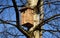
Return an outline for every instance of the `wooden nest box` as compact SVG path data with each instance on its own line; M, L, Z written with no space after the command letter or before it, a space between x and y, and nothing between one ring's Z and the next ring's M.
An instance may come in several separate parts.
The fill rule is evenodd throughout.
M21 16L21 22L22 26L29 28L33 27L33 22L34 24L33 17L33 10L29 9L24 10L26 11L22 11Z

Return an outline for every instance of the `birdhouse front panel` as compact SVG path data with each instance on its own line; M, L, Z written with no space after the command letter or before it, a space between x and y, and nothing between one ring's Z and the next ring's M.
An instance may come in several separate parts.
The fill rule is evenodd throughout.
M25 10L27 11L21 13L21 23L22 25L27 23L34 24L34 19L33 10L29 9Z

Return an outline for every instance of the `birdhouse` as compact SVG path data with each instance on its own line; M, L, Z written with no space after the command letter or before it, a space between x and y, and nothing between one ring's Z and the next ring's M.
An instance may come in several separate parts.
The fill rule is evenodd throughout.
M30 28L33 26L34 22L34 17L33 19L34 14L33 16L33 10L29 9L26 9L25 11L21 13L21 25L25 27Z

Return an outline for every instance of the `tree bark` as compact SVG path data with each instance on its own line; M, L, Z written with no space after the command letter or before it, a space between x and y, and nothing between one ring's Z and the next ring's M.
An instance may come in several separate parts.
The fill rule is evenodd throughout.
M44 18L44 14L43 5L43 0L41 0L39 5L40 5L39 9L40 13L41 14L37 14L33 12L35 11L31 9L24 10L26 11L21 13L22 19L21 23L22 22L21 24L29 23L33 24L33 27L29 29L29 31L33 30L36 26L37 25L42 22ZM34 30L36 31L32 32L30 37L26 37L29 38L42 38L42 31L40 30ZM40 29L42 28L41 26ZM42 5L43 6L41 6L41 5Z

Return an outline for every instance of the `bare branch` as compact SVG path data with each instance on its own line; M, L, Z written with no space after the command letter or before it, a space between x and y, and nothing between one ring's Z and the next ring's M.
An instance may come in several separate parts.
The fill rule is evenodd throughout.
M16 25L8 22L1 19L0 18L1 23L8 24L15 26L16 26Z
M24 30L20 25L19 14L16 2L14 1L16 0L12 0L14 8L15 8L16 16L16 26L19 31L20 31L26 36L30 37L30 36L27 31Z
M37 28L42 26L46 23L51 21L52 20L56 17L60 16L60 14L57 14L45 20L38 24L39 25L35 27L33 31Z
M60 32L60 30L50 30L41 29L39 29L43 31L54 32Z
M50 4L48 3L56 5L60 5L60 4L55 4L56 2L60 2L60 1L48 2L50 1L45 1L43 2L47 2L43 5Z
M6 6L7 7L0 8L1 12L0 10L0 15L5 9L15 7L13 6ZM16 6L19 7L24 7L24 5L20 5L22 6ZM0 6L4 6L6 5L0 5Z
M23 35L12 34L8 32L7 33L13 36L25 36Z

